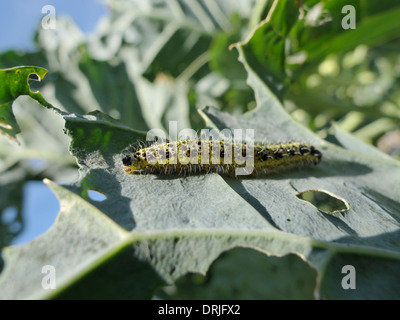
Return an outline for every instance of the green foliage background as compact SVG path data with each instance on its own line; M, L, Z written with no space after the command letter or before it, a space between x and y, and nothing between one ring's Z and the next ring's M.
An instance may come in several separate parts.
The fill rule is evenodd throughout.
M400 92L399 88L400 62L399 58L400 8L396 1L222 1L140 1L116 0L109 3L112 14L103 20L94 36L86 39L70 19L58 18L56 30L39 29L35 38L38 49L35 53L3 52L0 57L0 67L30 66L1 71L0 130L15 143L0 139L0 211L12 206L18 208L17 220L22 223L22 186L31 179L44 179L60 200L61 209L55 225L45 234L24 246L4 248L4 266L0 279L0 298L150 298L156 296L166 298L306 299L315 298L398 298L399 240L399 162L394 159L399 151ZM318 169L269 178L235 180L217 175L163 178L151 176L128 176L121 171L120 161L124 150L152 128L167 129L170 120L177 121L179 128L254 128L257 141L305 140L323 149L324 159ZM351 210L340 214L329 214L296 197L296 193L310 189L324 189L348 201ZM56 291L42 290L40 269L47 264L56 265L58 284ZM357 269L357 290L343 290L341 268L349 263ZM348 3L357 9L357 29L342 29L342 7ZM1 225L0 247L8 246L15 235L9 225ZM99 203L90 198L90 189L103 193L107 199ZM29 165L34 157L47 163L39 170ZM30 74L37 74L43 81L28 80ZM60 186L49 180L75 182ZM392 158L370 145L379 145Z

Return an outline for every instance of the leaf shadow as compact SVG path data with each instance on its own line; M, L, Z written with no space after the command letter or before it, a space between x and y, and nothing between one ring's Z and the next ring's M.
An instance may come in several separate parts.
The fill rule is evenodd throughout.
M350 161L327 160L316 166L307 166L291 168L290 170L283 170L267 174L261 174L255 177L249 176L244 176L240 179L264 179L266 178L275 180L298 179L306 178L311 176L317 178L340 177L346 177L359 176L367 174L374 170L367 165L356 162Z
M328 160L315 167L306 166L290 168L290 170L280 170L275 172L261 173L254 175L243 175L235 177L231 177L226 174L221 174L226 181L243 180L266 179L280 180L293 179L298 179L311 176L318 178L331 177L346 177L364 175L373 171L373 169L366 165L357 162L347 161ZM174 173L164 174L165 173L156 174L158 180L165 180L180 179L183 177L207 174L207 173L198 172L196 173L188 173L183 175L178 173Z
M396 230L394 231L390 231L386 232L376 235L363 237L357 236L356 237L351 235L342 237L334 241L337 243L352 244L357 245L361 245L368 246L380 249L390 250L400 254L400 230Z
M380 208L386 212L394 219L400 224L400 212L399 203L389 198L381 193L369 188L364 188L363 196L364 196L375 202Z
M260 201L255 197L249 193L243 185L241 180L237 179L228 178L224 178L225 182L238 194L254 208L258 212L262 215L264 219L275 228L279 230L281 230L274 221L268 211L266 207L262 205Z

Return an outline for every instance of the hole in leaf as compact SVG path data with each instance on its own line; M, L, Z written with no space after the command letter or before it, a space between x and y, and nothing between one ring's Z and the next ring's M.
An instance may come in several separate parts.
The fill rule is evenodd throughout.
M30 74L29 75L29 80L41 81L40 80L40 78L38 74L34 73Z
M17 221L12 222L9 226L9 231L14 234L16 234L20 231L22 230L22 226L21 222Z
M88 191L88 195L91 200L101 202L107 199L106 195L96 190L90 189Z
M306 190L308 191L301 192L296 195L299 199L310 202L312 204L320 210L326 213L339 213L348 211L350 208L348 204L344 199L324 190Z
M9 224L13 222L17 218L18 212L17 208L14 206L10 206L6 208L1 212L1 223L4 224Z
M30 90L34 93L38 93L43 86L44 85L41 81L41 79L39 75L35 73L33 73L29 75L28 80Z

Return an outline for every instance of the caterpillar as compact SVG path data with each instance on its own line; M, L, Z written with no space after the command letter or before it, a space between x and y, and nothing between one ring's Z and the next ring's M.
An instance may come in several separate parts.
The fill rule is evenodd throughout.
M262 173L269 173L278 171L292 167L302 165L317 165L321 161L322 153L313 146L309 144L297 142L271 145L253 145L230 142L211 140L184 140L166 143L162 143L151 146L145 148L141 147L135 152L127 155L122 159L122 163L124 171L129 174L183 174L201 172L207 173L212 172L237 176L237 169L247 169L246 173L241 173L241 175L248 174L256 175Z

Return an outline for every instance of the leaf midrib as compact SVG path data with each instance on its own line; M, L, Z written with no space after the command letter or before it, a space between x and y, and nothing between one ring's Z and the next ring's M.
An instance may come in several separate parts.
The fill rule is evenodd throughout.
M64 283L60 285L48 295L41 298L51 299L63 292L67 288L80 280L107 261L130 246L143 241L170 240L177 238L189 239L206 237L223 238L242 238L247 240L248 243L253 238L258 241L261 239L277 239L282 242L289 242L299 244L316 249L321 249L330 251L329 259L338 253L347 254L354 254L394 260L400 261L400 253L392 250L361 245L353 244L350 246L346 243L341 243L319 240L278 230L248 230L216 229L203 228L201 229L181 229L155 230L142 232L132 231L125 234L117 244L109 248L95 260L75 273ZM250 247L268 253L267 249L249 245L244 243L243 246ZM300 253L293 250L291 252L299 255Z

